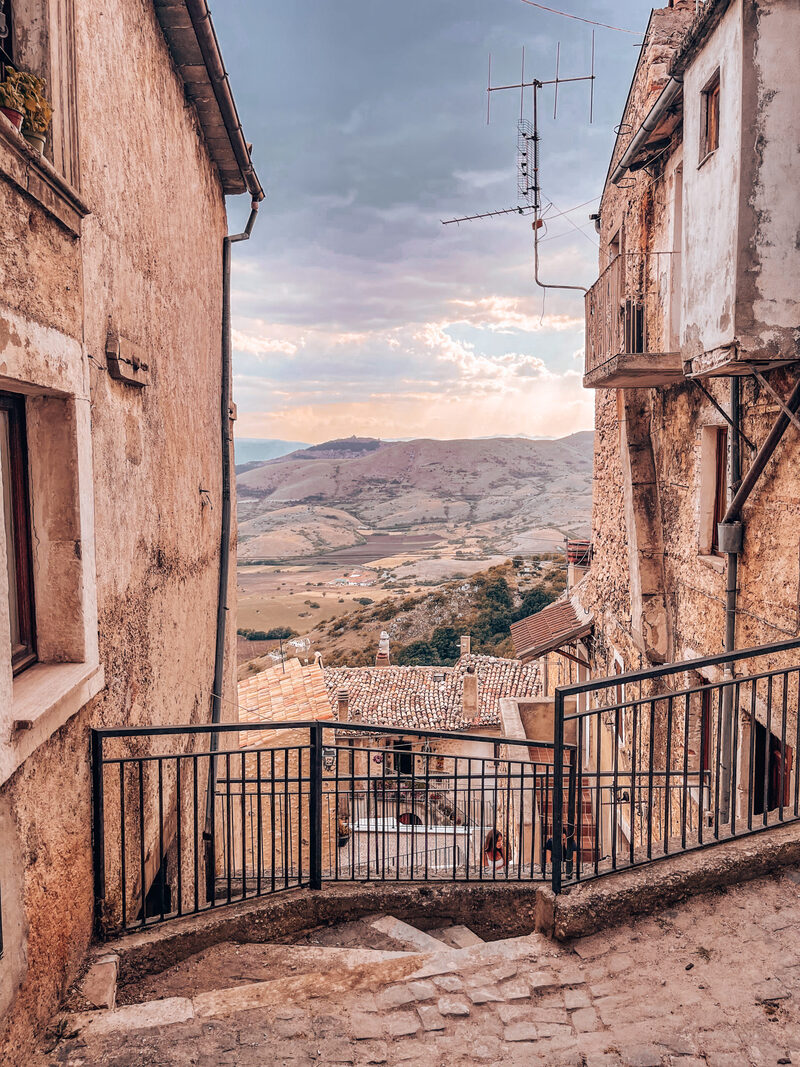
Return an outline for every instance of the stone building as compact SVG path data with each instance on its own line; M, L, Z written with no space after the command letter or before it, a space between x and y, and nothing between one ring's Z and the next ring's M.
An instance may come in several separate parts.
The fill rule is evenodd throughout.
M561 604L516 627L515 644L523 659L541 658L545 688L790 640L800 629L800 484L798 477L800 322L797 186L800 179L800 68L797 63L800 17L797 5L779 0L677 0L652 12L618 132L596 220L600 249L599 278L586 295L585 387L596 392L593 528L590 569L576 578ZM731 708L731 691L707 690L687 698L687 728L672 761L685 751L689 770L716 781L707 753L720 750L719 729L733 737L740 811L776 808L796 792L796 684L786 679L783 717L753 685L752 706ZM598 738L586 736L586 755L608 774L631 768L631 707L615 723L597 718L604 755L598 755ZM726 676L719 664L656 682L622 682L602 695L618 705L661 687L701 687ZM639 725L638 739L661 730L654 765L669 770L670 740L657 718ZM763 759L767 783L756 801L744 793L755 784L747 761ZM761 669L796 663L795 650L760 658Z
M242 679L239 684L239 721L253 726L239 733L243 769L249 779L253 796L242 804L238 789L239 765L234 758L230 786L220 778L217 820L231 840L236 875L243 866L254 879L297 878L306 860L311 833L311 812L302 795L312 773L307 722L324 723L321 804L322 878L408 878L414 869L481 877L482 843L492 827L505 828L511 869L521 877L532 876L540 862L543 809L552 807L552 746L524 743L551 740L541 735L542 723L552 723L552 702L542 701L538 665L470 653L470 638L464 636L461 656L454 666L323 667L320 662L304 666L294 659ZM266 723L282 724L280 729L260 729Z
M3 515L0 538L0 1060L22 1062L30 1031L47 1018L80 964L92 934L93 901L89 727L205 721L234 701L233 636L217 626L236 590L225 557L231 434L224 264L229 258L225 196L247 193L255 206L263 195L244 139L205 0L2 0L2 77L12 68L44 76L54 112L42 155L0 114L0 196L2 203L0 322L0 448ZM148 855L148 880L157 874Z

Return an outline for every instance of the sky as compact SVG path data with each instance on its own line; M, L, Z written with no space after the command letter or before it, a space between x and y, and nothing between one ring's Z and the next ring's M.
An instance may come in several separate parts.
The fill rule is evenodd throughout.
M345 436L416 437L560 436L593 426L593 394L581 388L583 348L583 295L537 288L534 283L531 218L515 215L443 227L440 220L517 205L516 147L520 92L493 92L490 125L486 121L488 55L491 51L493 85L518 83L524 44L527 80L553 78L559 42L561 77L590 73L592 27L514 0L230 0L211 9L245 132L266 194L251 241L233 246L234 393L238 408L237 436L317 442ZM539 248L543 281L590 286L597 274L597 237L588 215L596 206L642 38L597 27L594 121L589 125L589 83L561 85L555 121L552 88L540 91L542 194L551 216ZM651 7L639 0L548 0L551 7L642 33ZM230 229L240 230L248 212L247 197L229 199ZM532 99L528 89L524 117L531 119Z

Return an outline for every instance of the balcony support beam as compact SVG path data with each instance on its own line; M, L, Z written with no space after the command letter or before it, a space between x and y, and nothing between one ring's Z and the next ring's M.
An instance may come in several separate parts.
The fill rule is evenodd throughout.
M737 423L724 409L699 379L689 379L694 381L709 401L725 420L739 438L747 445L751 452L756 452L756 447L752 441L746 436Z

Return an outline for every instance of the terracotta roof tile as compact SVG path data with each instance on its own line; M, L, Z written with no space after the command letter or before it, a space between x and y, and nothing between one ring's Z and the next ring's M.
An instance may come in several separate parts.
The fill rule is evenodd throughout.
M290 659L284 664L279 664L242 680L238 687L239 718L241 722L288 722L296 720L323 719L333 719L333 709L327 693L322 669L316 664L304 666L296 659ZM270 743L275 737L274 732L250 730L240 734L240 747L262 746Z
M462 656L454 667L402 666L345 668L324 668L325 681L331 701L335 701L339 690L348 690L350 719L374 725L407 727L421 729L467 731L472 727L494 726L500 723L500 697L530 697L538 695L541 689L538 667L523 664L518 661L478 655ZM477 721L464 718L462 703L463 677L472 665L478 677L479 715Z
M511 634L515 649L521 660L528 661L538 657L584 635L590 631L592 623L591 617L579 615L570 600L563 599L547 606L539 612L511 625Z

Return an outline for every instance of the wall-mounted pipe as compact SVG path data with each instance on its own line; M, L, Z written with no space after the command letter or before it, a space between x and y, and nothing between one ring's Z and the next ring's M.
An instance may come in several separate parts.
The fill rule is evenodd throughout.
M682 90L682 81L675 77L671 77L636 133L632 138L622 156L610 176L610 182L615 185L623 178L645 144L648 138L673 104Z
M222 313L220 414L221 418L221 468L222 472L220 549L214 666L211 702L211 722L215 724L221 722L221 716L225 675L225 648L227 632L228 598L230 575L230 561L232 506L232 470L233 464L231 422L232 388L231 293L231 244L249 239L257 216L259 201L254 197L245 229L241 233L227 236L223 239L222 258ZM213 899L214 885L215 857L211 854L211 824L214 817L214 795L216 783L216 762L213 756L210 760L206 805L204 838L206 846L206 885L207 899ZM210 752L215 752L218 747L218 734L212 733L210 739Z

